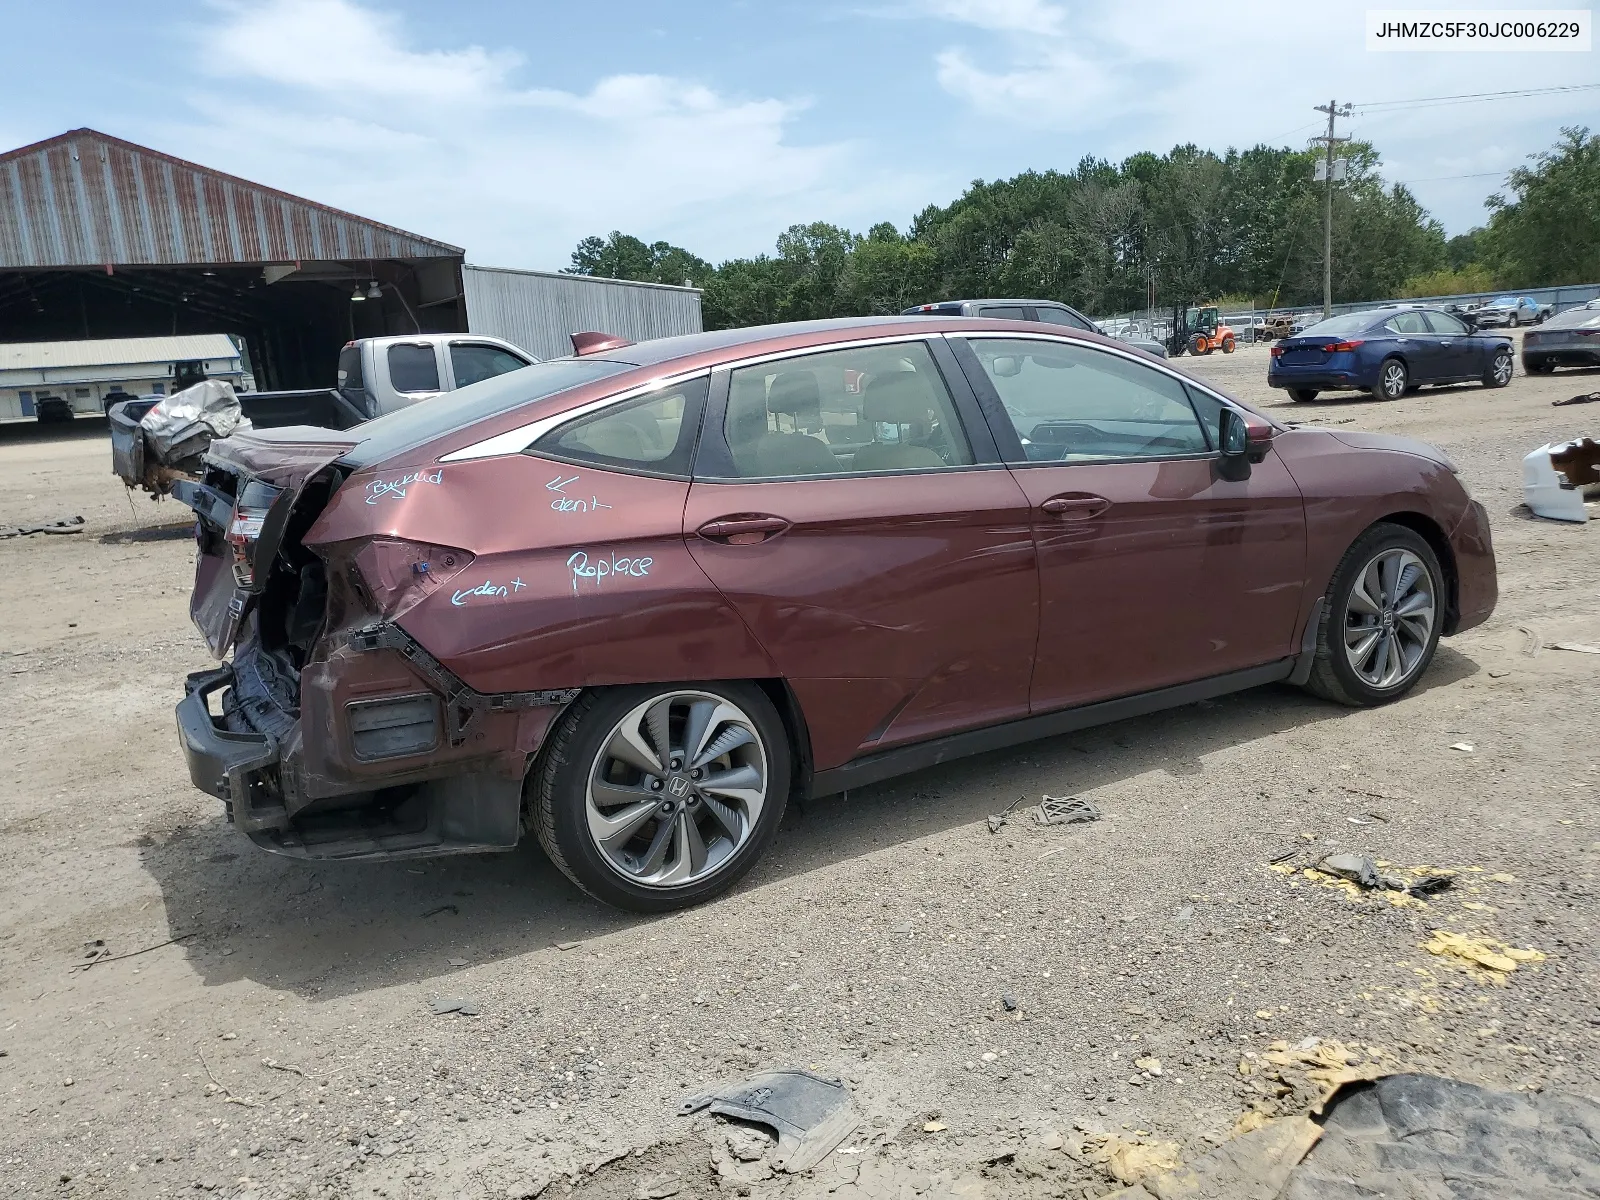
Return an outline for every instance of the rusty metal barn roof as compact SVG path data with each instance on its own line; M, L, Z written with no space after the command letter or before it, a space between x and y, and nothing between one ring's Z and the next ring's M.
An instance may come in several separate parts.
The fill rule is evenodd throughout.
M460 256L460 249L231 176L85 128L0 154L0 269L150 265L286 263L307 260L408 259Z

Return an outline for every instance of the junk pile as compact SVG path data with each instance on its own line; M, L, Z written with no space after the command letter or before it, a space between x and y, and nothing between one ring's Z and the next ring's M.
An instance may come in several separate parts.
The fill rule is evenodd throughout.
M1546 444L1529 453L1523 460L1523 481L1526 504L1536 515L1550 519L1584 523L1591 518L1586 500L1600 499L1600 443L1588 436L1566 442Z
M146 408L147 402L132 401L113 406L109 415L112 445L113 471L130 487L142 487L157 498L167 493L175 480L200 476L203 457L213 440L252 428L230 383L222 380L206 380L166 397Z

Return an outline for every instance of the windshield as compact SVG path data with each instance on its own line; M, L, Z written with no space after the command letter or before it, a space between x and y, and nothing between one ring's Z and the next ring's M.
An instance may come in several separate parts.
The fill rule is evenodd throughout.
M1490 302L1491 306L1515 306L1518 302L1515 297L1507 296L1503 296L1497 298Z
M1371 311L1334 316L1310 326L1303 330L1299 337L1311 337L1327 335L1340 335L1364 331L1377 319Z
M565 358L534 364L406 407L353 427L348 433L362 440L344 458L359 467L376 463L467 425L511 410L524 404L634 369L634 365L598 359Z

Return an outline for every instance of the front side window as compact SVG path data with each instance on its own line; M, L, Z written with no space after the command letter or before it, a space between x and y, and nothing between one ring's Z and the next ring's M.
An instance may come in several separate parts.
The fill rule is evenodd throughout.
M1016 320L1024 320L1028 318L1024 308L1016 306L987 306L979 309L977 315L988 318Z
M1099 332L1091 323L1078 317L1068 310L1041 306L1037 310L1038 318L1041 322L1061 325L1089 332ZM1124 330L1122 336L1133 336L1128 330Z
M847 348L736 369L731 374L725 431L737 478L770 478L927 469L972 464L973 458L949 393L924 343L915 342Z
M1051 341L974 338L970 344L1021 440L1024 461L1049 462L1167 457L1206 453L1210 444L1181 381L1156 369L1114 353Z
M456 387L460 388L516 370L529 365L526 360L502 348L490 345L469 343L451 343L449 349Z
M388 350L388 362L391 386L398 392L405 393L435 392L440 390L438 367L434 346L427 344L402 344L391 345Z
M533 452L557 458L653 474L687 476L708 382L703 377L604 409L555 429L533 445Z
M1432 332L1436 334L1455 336L1460 335L1465 335L1468 331L1465 325L1453 316L1442 312L1428 311L1423 314Z
M1398 314L1385 323L1385 328L1394 333L1402 335L1424 334L1430 332L1424 322L1422 314L1414 310L1402 312Z

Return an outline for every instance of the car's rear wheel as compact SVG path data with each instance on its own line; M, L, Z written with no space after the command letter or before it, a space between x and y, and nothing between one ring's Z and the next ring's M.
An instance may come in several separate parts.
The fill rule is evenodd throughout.
M1427 541L1409 527L1381 522L1369 529L1352 545L1335 571L1327 605L1320 619L1315 659L1306 687L1319 696L1346 705L1364 707L1393 701L1411 689L1432 660L1440 634L1444 608L1444 577L1437 558Z
M776 835L788 795L791 756L784 726L770 699L757 687L742 682L625 687L584 694L560 720L529 789L537 835L549 858L577 885L596 898L619 907L644 912L668 911L705 901L729 888L756 862Z
M1385 400L1395 401L1405 394L1409 381L1405 363L1397 357L1391 357L1383 361L1380 367L1378 385L1374 392Z
M1289 390L1292 399L1298 402L1310 402L1315 400L1320 393L1315 389L1293 388Z
M1483 385L1492 388L1500 388L1509 385L1513 375L1513 358L1508 348L1497 352L1491 361L1482 378Z

